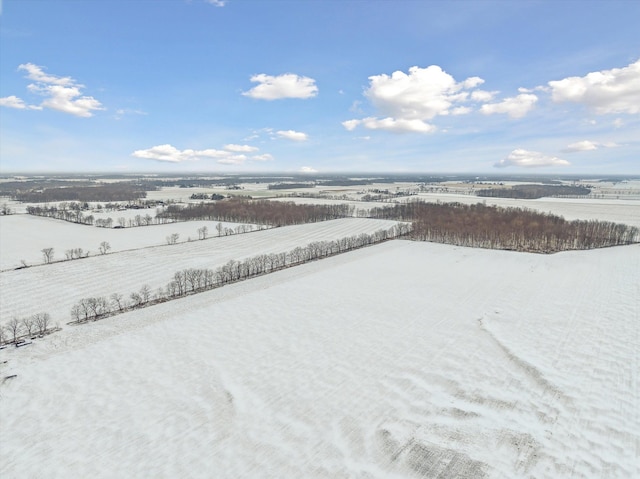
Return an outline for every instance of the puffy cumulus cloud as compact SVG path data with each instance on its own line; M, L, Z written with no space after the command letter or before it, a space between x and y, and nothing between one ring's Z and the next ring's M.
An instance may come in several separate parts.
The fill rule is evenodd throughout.
M225 150L233 152L254 152L259 150L259 148L252 146L246 145L228 144L224 146Z
M604 143L596 142L588 140L581 141L570 144L564 149L561 151L568 153L597 150L601 148L609 148L618 146L617 144L608 142L609 143Z
M530 93L522 93L514 97L507 98L500 102L482 105L480 110L482 114L489 115L499 113L507 114L512 118L520 118L526 115L534 106L538 99L537 95Z
M435 64L426 68L411 67L408 74L398 70L391 75L383 74L369 77L370 85L364 95L384 114L395 118L429 120L439 115L448 115L452 104L468 100L469 92L463 91L484 83L481 78L473 77L457 83L454 78Z
M14 96L3 98L2 106L23 109L42 110L44 107L81 117L92 117L94 111L104 110L102 104L93 97L83 95L82 90L85 86L78 83L71 77L61 77L45 73L42 67L31 63L20 64L17 70L27 72L26 78L35 82L26 86L30 92L46 97L39 105L26 105L24 101Z
M610 114L619 113L636 114L640 113L640 60L625 67L589 73L582 77L569 77L561 80L547 82L550 88L553 101L558 102L572 102L584 104L598 114Z
M21 99L13 95L0 99L0 106L17 109L40 109L40 107L28 105Z
M383 130L395 132L407 132L428 133L435 130L436 127L419 119L396 119L389 117L380 119L373 117L369 117L361 120L349 120L342 123L345 128L350 131L354 130L357 126L361 125L368 129L375 130Z
M256 161L265 161L274 159L271 155L267 153L259 155L255 155L249 158L243 153L256 152L258 148L246 145L237 145L231 144L225 145L224 149L205 149L201 150L187 149L181 150L169 144L164 144L141 150L136 150L131 155L137 158L146 159L162 162L177 163L202 160L214 160L218 163L226 165L241 165L248 159Z
M264 74L253 75L250 80L258 85L247 91L242 93L242 95L257 99L268 100L291 98L305 99L315 97L318 92L318 88L315 84L315 80L311 78L297 75L292 73L288 73L278 76L272 76Z
M515 149L505 158L494 164L494 167L508 167L513 166L529 168L557 166L570 166L569 162L560 158L546 155L542 153L538 152L521 149Z
M305 133L292 130L281 130L276 132L277 137L286 139L294 141L305 141L308 139L308 135Z
M299 172L308 174L311 173L317 173L318 171L318 170L312 167L308 166L304 166L300 168Z
M94 98L89 96L83 96L79 87L77 86L66 87L58 85L29 85L29 90L47 97L40 106L44 108L48 108L81 117L92 117L94 110L104 110L100 102Z
M473 109L463 103L481 101L492 98L494 93L474 89L485 82L480 77L471 77L459 82L437 65L432 65L425 68L414 66L408 69L408 73L396 71L390 75L382 74L369 77L370 84L364 94L375 108L381 113L382 118L376 117L348 120L341 124L349 131L360 125L369 129L379 129L397 132L409 132L428 133L436 130L435 126L427 122L438 116L469 114Z

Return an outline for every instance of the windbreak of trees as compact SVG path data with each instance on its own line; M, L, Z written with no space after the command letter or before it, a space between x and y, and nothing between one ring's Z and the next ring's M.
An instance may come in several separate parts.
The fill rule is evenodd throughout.
M346 204L334 205L304 205L287 202L260 200L253 200L242 198L232 198L227 200L210 203L201 203L184 207L176 205L170 205L163 211L158 213L157 218L178 221L201 220L209 220L263 224L275 226L281 226L316 222L346 217L353 215L354 207Z
M409 233L411 225L400 223L390 229L377 231L371 234L362 234L331 241L313 242L304 247L298 247L288 252L258 255L241 261L232 260L217 269L191 268L176 272L166 286L153 293L148 285L143 285L140 290L130 294L128 298L116 292L110 296L83 298L73 306L71 312L72 322L79 324L147 306L220 287L224 285L277 271L286 268L382 242Z
M372 217L412 222L412 232L408 235L410 239L484 248L546 253L568 250L588 249L629 244L640 241L640 232L638 228L622 224L595 220L584 221L580 220L568 221L561 217L521 208L503 208L481 204L469 205L454 203L441 204L435 203L413 202L385 208L374 208L369 212Z
M81 209L77 208L72 208L53 206L27 206L26 210L27 214L58 219L79 224L93 225L96 218L92 215L85 215Z
M476 195L482 197L494 197L524 199L535 199L545 197L574 196L585 196L591 193L591 189L583 186L555 185L539 185L531 184L529 185L515 185L511 188L493 188L481 189L476 192Z

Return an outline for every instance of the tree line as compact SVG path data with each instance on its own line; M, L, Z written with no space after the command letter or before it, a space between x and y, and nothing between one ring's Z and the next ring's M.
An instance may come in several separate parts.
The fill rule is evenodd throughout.
M281 226L316 222L346 217L353 215L354 207L346 204L330 205L303 205L292 202L286 202L248 199L236 197L213 203L201 203L184 206L170 205L163 211L158 213L157 217L161 219L169 219L174 221L209 220L246 223L265 224L275 226Z
M50 333L55 329L52 324L51 316L47 313L38 313L22 318L13 317L4 327L0 327L0 345L10 343L17 344L21 338L31 338L35 335L42 336Z
M582 220L567 221L562 217L521 208L505 208L481 204L469 205L454 203L441 204L437 203L412 202L384 208L374 208L369 211L370 217L412 222L412 229L408 237L415 240L435 242L474 247L545 253L550 253L558 251L588 249L629 244L640 241L640 232L638 228L606 221Z
M189 268L176 272L166 286L153 292L148 285L144 285L138 290L126 296L116 293L106 296L84 298L78 301L71 309L72 323L79 324L147 306L160 303L192 294L210 290L231 283L270 273L300 264L353 250L408 234L410 230L410 225L400 223L391 228L377 231L371 234L362 234L331 241L313 242L303 247L297 247L290 251L282 253L261 254L241 261L231 260L217 269Z
M529 184L525 185L515 185L510 188L488 188L477 190L476 195L482 197L494 197L524 199L536 199L544 197L579 196L585 196L591 194L591 189L584 186L556 185L542 185Z
M113 183L90 186L79 186L66 184L64 187L52 187L16 189L12 195L15 200L26 202L47 202L70 201L129 201L147 197L146 191L155 189L154 186L146 183L142 184L128 183Z

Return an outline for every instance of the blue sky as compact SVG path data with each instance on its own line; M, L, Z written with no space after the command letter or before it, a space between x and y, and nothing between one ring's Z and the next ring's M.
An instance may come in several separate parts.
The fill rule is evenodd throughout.
M3 0L0 18L0 171L125 172L436 172L640 174L640 1L482 1L216 0Z

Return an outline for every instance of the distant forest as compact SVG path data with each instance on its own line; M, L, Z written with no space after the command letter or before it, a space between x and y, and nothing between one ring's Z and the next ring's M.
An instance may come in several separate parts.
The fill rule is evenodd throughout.
M575 196L586 196L592 192L589 188L581 186L555 185L542 185L529 184L525 185L515 185L510 188L490 188L478 190L475 195L482 197L494 197L524 199L536 199L544 197Z
M253 200L237 197L213 203L202 203L186 206L170 205L156 216L159 218L177 221L206 220L263 224L274 226L281 226L322 221L350 216L353 216L354 207L346 204L330 205L304 205L287 202L260 200Z
M521 208L503 208L481 204L469 205L454 203L443 204L435 203L414 202L388 207L375 208L370 211L370 217L412 222L412 230L408 237L415 240L435 242L474 247L545 253L572 250L588 249L629 244L640 241L640 232L638 228L604 221L568 221L561 217Z
M93 185L81 184L76 184L72 182L57 182L53 185L47 182L16 182L11 185L5 185L1 193L5 196L9 196L18 201L37 203L64 201L101 202L120 201L132 201L146 197L146 191L154 190L155 186L148 184L140 184L129 182L123 182Z

